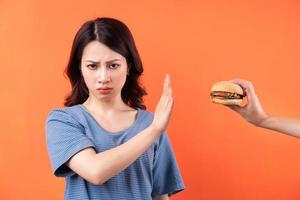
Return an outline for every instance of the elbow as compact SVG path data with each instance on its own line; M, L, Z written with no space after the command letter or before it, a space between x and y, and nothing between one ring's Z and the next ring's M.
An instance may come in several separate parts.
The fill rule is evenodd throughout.
M102 181L101 177L100 177L96 174L92 173L89 175L90 176L86 178L87 181L95 185L101 185L105 182L103 181Z
M94 185L102 185L103 183L101 180L97 179L91 179L87 182L89 182Z
M95 185L102 185L103 183L100 179L94 178L91 178L87 179L88 182Z
M103 174L98 171L90 171L89 176L85 179L89 182L95 185L100 185L104 184L107 180L103 177Z

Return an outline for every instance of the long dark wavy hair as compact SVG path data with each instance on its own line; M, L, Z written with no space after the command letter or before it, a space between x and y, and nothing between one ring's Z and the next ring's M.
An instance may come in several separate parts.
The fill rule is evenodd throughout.
M146 107L143 103L143 96L147 94L144 88L139 84L139 79L143 72L143 66L132 35L128 27L122 22L116 19L105 17L99 18L85 22L78 31L74 38L68 64L64 72L71 82L72 90L65 99L64 106L71 106L84 103L89 96L89 92L82 76L80 66L84 47L90 42L95 40L100 42L107 46L111 49L125 57L129 68L129 74L121 91L121 96L124 103L135 109L139 108L146 109Z

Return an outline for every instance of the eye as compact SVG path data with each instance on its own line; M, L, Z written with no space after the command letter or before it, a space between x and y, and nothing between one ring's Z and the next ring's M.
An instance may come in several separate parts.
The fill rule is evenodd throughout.
M115 69L120 66L119 65L119 64L112 64L108 67L111 69Z
M90 64L88 65L87 66L87 67L93 70L96 69L96 65L94 64Z

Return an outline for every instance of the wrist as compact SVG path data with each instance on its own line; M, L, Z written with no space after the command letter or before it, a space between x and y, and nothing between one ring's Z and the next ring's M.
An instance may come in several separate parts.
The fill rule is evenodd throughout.
M272 116L266 113L264 113L264 114L261 118L257 123L258 124L254 124L259 127L264 128L266 127L267 123Z
M161 130L163 129L157 127L154 123L150 123L152 124L148 127L150 130L150 132L155 134L156 135L160 134L165 130Z

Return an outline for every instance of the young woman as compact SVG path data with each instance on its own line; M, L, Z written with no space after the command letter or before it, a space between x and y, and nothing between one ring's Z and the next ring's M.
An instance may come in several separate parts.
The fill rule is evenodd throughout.
M246 106L242 107L238 106L228 106L232 109L241 115L245 119L249 122L256 126L269 129L287 134L293 136L300 138L300 120L296 119L292 119L283 117L279 117L273 116L265 112L255 92L254 86L250 81L238 79L235 79L230 81L239 85L243 88L247 95L248 102Z
M46 125L47 147L53 170L55 175L66 179L65 199L80 200L90 199L109 200L133 200L166 199L170 196L184 189L184 184L177 165L168 136L165 131L171 114L173 103L172 91L169 74L165 77L162 95L153 114L145 110L143 103L143 97L147 92L140 86L139 79L143 71L142 64L132 36L127 26L118 20L110 18L98 18L83 24L75 36L69 61L66 72L72 86L72 90L65 102L65 108L52 110L48 115Z

